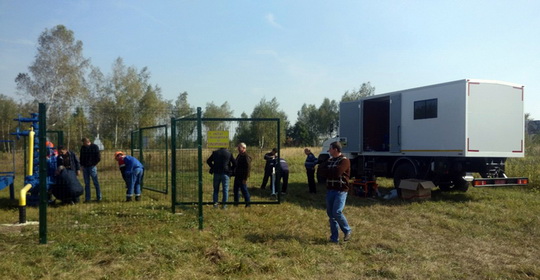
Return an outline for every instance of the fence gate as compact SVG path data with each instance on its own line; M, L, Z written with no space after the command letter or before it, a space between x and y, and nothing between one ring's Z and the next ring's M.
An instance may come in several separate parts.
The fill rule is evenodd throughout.
M161 125L159 126L147 127L132 131L131 136L132 137L131 154L138 158L144 166L144 176L141 188L155 192L166 194L168 194L169 178L169 158L168 129L166 125Z
M251 174L248 180L248 187L251 197L251 204L279 204L281 200L280 185L276 180L274 195L271 191L271 187L263 190L259 188L264 172L264 164L263 155L274 148L280 149L280 120L276 118L201 118L201 108L197 108L197 117L190 117L175 119L171 119L171 127L172 171L171 175L172 211L176 213L176 206L198 205L199 229L203 229L203 205L213 204L212 196L213 192L213 180L206 161L213 151L221 147L227 148L235 158L238 153L236 147L238 143L243 142L247 144L247 152L252 158ZM233 193L233 177L229 185L229 198L227 204L234 204ZM222 189L220 185L219 203L222 199ZM240 197L240 203L244 204L244 198ZM279 168L276 168L277 176L279 176Z

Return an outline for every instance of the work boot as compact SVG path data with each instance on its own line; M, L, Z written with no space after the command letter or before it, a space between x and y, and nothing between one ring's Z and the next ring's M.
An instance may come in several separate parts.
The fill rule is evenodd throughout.
M141 196L136 196L135 199L136 201L140 201L141 200Z
M127 196L129 197L126 197L126 202L131 202L132 201L132 197L131 196Z
M346 235L345 233L344 240L345 241L349 241L351 238L351 231L349 231Z

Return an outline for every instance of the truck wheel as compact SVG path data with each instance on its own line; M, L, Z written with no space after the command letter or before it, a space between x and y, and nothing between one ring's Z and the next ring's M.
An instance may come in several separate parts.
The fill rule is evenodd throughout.
M469 183L460 176L458 176L453 179L454 187L453 189L457 191L465 192L467 191L469 187Z
M467 191L469 187L469 183L460 176L455 176L452 181L452 183L444 182L446 183L441 183L439 184L439 188L440 190L445 192L450 191L458 191L465 192Z
M402 179L405 179L416 178L417 176L415 169L413 165L409 163L403 163L398 166L394 172L393 181L394 179L394 187L399 190L399 185Z
M440 190L444 192L451 191L453 186L452 184L446 183L440 183L438 186Z

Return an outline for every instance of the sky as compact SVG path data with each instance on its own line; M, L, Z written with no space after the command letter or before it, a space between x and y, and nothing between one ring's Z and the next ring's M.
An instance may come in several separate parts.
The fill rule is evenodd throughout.
M149 1L109 0L77 1L0 0L0 93L19 100L24 95L16 89L15 79L18 73L29 73L28 67L35 61L39 36L46 30L61 24L73 31L76 39L83 42L83 55L108 76L114 61L120 56L126 65L140 69L147 67L151 74L150 82L160 87L166 100L176 100L179 94L186 91L190 105L204 108L209 101L219 106L227 101L237 118L244 112L249 115L261 100L271 101L274 97L293 125L303 104L312 104L319 107L325 98L339 101L345 91L359 89L362 83L370 82L378 94L463 79L501 80L525 86L525 111L533 119L540 119L540 0L443 1L389 1L249 0Z

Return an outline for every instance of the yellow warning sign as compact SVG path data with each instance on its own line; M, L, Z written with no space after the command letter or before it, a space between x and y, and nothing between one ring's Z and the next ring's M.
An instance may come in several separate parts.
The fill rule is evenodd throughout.
M207 147L216 149L219 148L228 148L229 146L229 131L208 131L207 138Z

